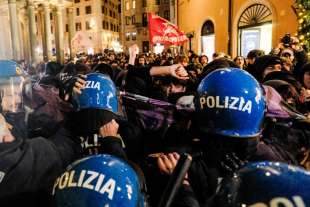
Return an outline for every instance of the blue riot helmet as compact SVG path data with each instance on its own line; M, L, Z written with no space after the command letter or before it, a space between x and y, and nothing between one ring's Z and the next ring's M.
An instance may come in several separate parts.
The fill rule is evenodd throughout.
M100 154L102 155L90 156L77 161L70 165L67 169L56 181L54 185L53 192L56 201L57 207L102 207L106 206L113 207L144 207L144 200L142 192L141 193L139 179L133 168L123 160L110 155Z
M73 104L75 111L72 115L72 128L76 135L83 136L90 136L98 133L100 127L109 122L113 119L117 120L119 116L118 115L118 101L116 88L114 84L108 76L98 73L91 73L86 75L86 84L81 94L73 93Z
M29 77L21 68L16 62L8 60L0 60L0 113L2 113L8 123L14 126L11 133L15 136L27 136L27 130L28 115L33 112L32 105L32 86L31 81Z
M309 194L310 190L310 173L298 167L276 162L260 162L256 163L251 163L240 169L233 176L223 179L214 200L215 202L214 206L221 207L296 207L303 207L310 206L310 198Z
M22 71L17 63L13 61L4 60L0 60L0 107L0 112L4 113L8 113L10 112L15 113L19 112L24 111L23 104L24 103L23 90L26 89L30 90L29 87L25 88L25 84L27 81Z
M265 109L265 101L262 90L258 82L246 71L235 68L225 68L221 69L217 69L206 76L201 82L197 90L198 95L195 100L195 107L198 118L198 124L202 132L215 134L232 137L241 137L239 138L255 137L259 135L261 131L261 124L263 120Z
M101 109L116 113L118 112L118 105L116 88L112 80L108 76L98 73L92 73L87 75L85 88L81 94L75 94L74 98L75 102L75 107L77 111L84 109L94 108L95 109Z

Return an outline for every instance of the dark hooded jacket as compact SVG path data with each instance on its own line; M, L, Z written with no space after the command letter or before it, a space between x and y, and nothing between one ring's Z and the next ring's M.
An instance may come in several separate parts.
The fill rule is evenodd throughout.
M29 139L17 138L13 142L0 144L0 154L1 158L0 163L0 207L11 206L9 207L18 206L49 206L49 202L51 198L49 193L53 186L54 181L63 171L69 164L81 156L81 150L80 143L75 141L71 136L69 132L61 128L57 133L48 139L40 137Z

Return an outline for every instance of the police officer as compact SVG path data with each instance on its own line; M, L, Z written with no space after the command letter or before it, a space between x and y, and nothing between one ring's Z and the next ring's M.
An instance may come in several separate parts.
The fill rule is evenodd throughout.
M67 169L55 182L53 190L53 194L55 198L56 207L101 207L105 206L114 207L145 207L146 203L143 186L140 181L138 176L133 167L123 160L111 155L103 154L99 155L93 155L77 161L70 165Z
M263 92L258 82L246 71L234 68L226 68L213 71L202 80L197 90L197 95L195 99L195 108L196 112L192 127L192 131L199 131L200 133L196 135L198 141L194 150L195 154L191 169L189 171L189 181L200 203L205 206L209 201L204 200L213 196L221 178L231 174L246 162L251 161L257 161L266 160L287 162L276 149L271 148L260 140L262 129L262 124L266 106Z
M41 137L35 137L32 139L28 139L27 134L27 114L29 111L25 110L27 107L27 99L32 96L25 83L26 77L15 62L9 61L0 61L0 71L1 99L0 104L1 108L0 121L0 153L1 157L0 162L0 206L17 206L21 205L28 206L48 206L49 195L48 193L51 189L54 181L69 163L80 157L82 153L79 141L74 139L69 131L59 127L51 136L45 138ZM78 86L72 90L79 91Z
M75 136L81 139L85 158L76 162L69 166L66 172L56 180L53 192L55 195L57 206L124 206L145 206L141 191L146 191L143 175L138 166L128 160L127 149L131 147L131 137L123 139L121 135L118 122L120 122L121 115L118 108L118 100L116 88L110 77L99 73L90 73L85 76L85 82L80 94L74 93L72 99L72 103L75 110L69 115L70 117L67 127L73 132ZM97 183L92 188L91 186L90 179ZM77 181L77 186L71 183ZM138 180L137 171L139 175Z
M4 60L0 60L0 112L5 116L7 121L15 126L13 133L14 135L27 136L27 128L26 126L27 118L32 109L29 103L31 99L31 85L29 81L29 77L22 71L17 63L13 61Z
M74 93L72 100L74 111L69 114L69 120L67 124L68 129L74 133L74 135L81 139L84 152L85 155L88 155L104 153L111 153L105 150L111 149L115 155L124 158L126 155L123 150L123 141L118 133L119 124L115 121L119 119L118 110L118 101L116 89L114 84L108 76L98 73L90 73L85 76L85 83L81 91L81 94Z
M223 180L215 198L212 206L221 207L241 207L245 206L254 207L258 206L263 207L304 207L310 205L310 199L309 195L310 185L310 173L298 167L277 162L257 162L249 164L237 171L234 175Z
M0 157L0 202L1 206L17 206L21 205L28 206L48 206L49 192L53 186L53 182L68 164L81 156L81 150L80 143L73 139L69 132L63 129L59 129L57 133L48 139L40 137L29 139L22 137L14 137L9 130L10 127L16 127L8 124L2 115L0 115Z

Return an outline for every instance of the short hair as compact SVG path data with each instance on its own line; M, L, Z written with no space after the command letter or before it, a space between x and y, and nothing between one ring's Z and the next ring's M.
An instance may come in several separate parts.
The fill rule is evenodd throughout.
M189 62L189 58L186 56L178 56L177 61L177 63L185 62L183 61Z
M255 50L251 50L247 55L247 58L256 58L262 56L266 55L264 54L266 53L262 50L254 49Z

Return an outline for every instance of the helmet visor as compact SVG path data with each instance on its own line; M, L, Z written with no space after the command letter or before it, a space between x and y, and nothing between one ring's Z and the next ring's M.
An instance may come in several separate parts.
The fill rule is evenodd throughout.
M23 101L22 92L24 79L20 76L15 76L17 77L6 77L0 78L0 112L6 113L7 112L14 112L12 113L21 112L23 109Z

